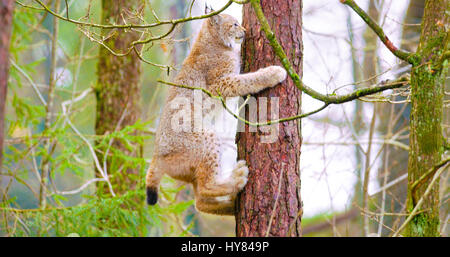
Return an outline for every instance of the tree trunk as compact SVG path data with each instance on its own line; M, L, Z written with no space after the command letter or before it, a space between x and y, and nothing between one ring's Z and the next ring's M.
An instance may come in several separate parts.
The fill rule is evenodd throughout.
M409 125L410 107L410 103L401 104L379 103L380 107L378 113L380 125L379 130L382 135L394 135ZM411 52L415 52L419 43L420 31L420 26L411 26L411 24L420 24L423 17L424 8L425 4L425 0L411 0L408 7L405 18L403 21L401 49L407 50ZM395 147L389 145L385 145L382 162L384 167L380 168L380 174L383 174L379 180L381 186L384 182L384 172L388 172L387 182L393 180L408 172L408 151ZM385 199L384 204L386 207L386 212L390 212L397 213L404 212L404 205L406 200L407 190L407 183L406 180L399 183L394 187L390 188L388 193L385 194ZM396 230L395 225L401 217L390 216L386 216L382 218L385 226L378 226L382 228L382 236L390 234L392 230L386 229L386 227ZM397 139L395 140L409 146L409 140L407 139ZM405 101L406 97L402 96L398 96L393 100L398 101ZM393 121L391 116L398 117L395 124L388 124ZM402 68L410 65L406 62L401 64ZM402 74L397 75L399 78ZM391 110L393 107L393 114Z
M107 48L101 47L99 56L98 71L98 83L96 89L97 110L96 123L96 135L104 135L120 130L126 126L134 124L140 116L140 87L139 83L141 71L141 66L139 58L133 51L128 55L121 57L113 55ZM104 154L108 152L107 165L107 171L113 188L116 193L123 193L132 188L136 185L138 170L137 168L130 167L130 163L119 155L136 156L139 150L139 146L133 143L127 147L125 143L119 139L112 140L111 147L108 147L109 142L105 145L96 145L100 152L97 152L97 156L103 168ZM123 16L127 20L128 11L136 10L140 1L134 0L131 1L121 0L114 1L110 0L102 0L102 22L106 24L123 24ZM126 52L132 42L138 39L139 34L131 30L115 29L115 31L105 30L104 35L109 37L104 43L116 52L121 53ZM99 193L106 193L105 184L99 184L98 189ZM136 20L128 19L127 23L136 22ZM113 148L117 150L113 155ZM98 172L97 170L97 176L101 177Z
M363 193L362 191L363 183L362 181L363 153L360 149L359 145L354 145L355 165L355 171L357 178L356 182L354 186L354 193L352 203L362 206ZM351 14L350 10L348 15L347 20L350 48L352 60L352 73L354 82L362 81L362 72L360 63L358 59L358 55L357 50L354 45L354 36L355 30L352 25ZM364 128L362 108L363 104L362 102L357 100L358 101L354 101L355 106L353 119L352 123L355 133L354 139L356 140L361 134ZM363 217L358 213L356 219L361 228L363 228ZM353 90L357 90L357 85L355 85ZM306 234L307 227L302 232ZM361 229L361 236L363 233Z
M236 222L236 235L241 237L246 236L301 236L300 220L301 222L302 205L300 195L300 173L299 169L301 141L300 126L300 120L278 124L278 133L274 143L263 143L261 140L264 135L260 129L256 132L249 132L249 127L245 126L245 132L239 133L237 138L239 159L245 159L250 170L248 183L237 199ZM260 2L264 13L276 36L290 58L298 74L302 75L302 0L264 0ZM251 72L263 67L276 64L273 60L277 60L267 39L261 31L259 23L250 4L243 6L243 25L247 31L242 53L243 72ZM266 90L256 95L258 97L279 97L279 117L285 117L296 115L300 112L301 100L301 93L295 86L289 77L285 82L271 89ZM267 105L271 107L270 98ZM257 103L263 102L259 98ZM268 119L272 118L268 114Z
M443 138L441 125L443 110L443 88L447 69L445 64L449 61L443 62L441 58L444 52L448 50L449 37L445 27L449 24L450 3L444 0L427 0L421 28L422 32L417 52L420 57L420 62L413 65L411 75L411 99L410 148L408 166L408 188L407 209L410 213L423 195L431 180L429 179L419 187L416 195L412 190L412 186L419 178L436 165L440 161L443 150ZM435 183L420 209L420 213L414 217L408 225L406 235L411 236L439 236L439 183Z
M377 83L376 75L378 70L377 47L377 36L370 27L367 27L363 35L365 43L363 64L362 69L363 74L362 79L367 81L363 85L367 87ZM371 153L373 145L370 143L373 137L373 130L376 120L376 114L379 107L378 103L373 103L373 112L371 121L369 125L369 143L365 152L364 171L364 177L361 172L359 179L363 178L362 189L362 208L369 211L370 207L368 189L371 170ZM375 0L371 0L369 3L368 13L370 17L378 23L380 14L375 4ZM363 215L363 227L364 235L367 236L370 232L370 220L367 215ZM362 108L356 111L362 112ZM363 107L364 105L359 106Z
M9 52L11 32L13 12L14 2L13 0L0 0L0 64L0 173L2 168L3 152L4 131L5 111L5 105L7 97L7 88L9 69ZM0 197L2 197L2 193L1 176L0 177Z

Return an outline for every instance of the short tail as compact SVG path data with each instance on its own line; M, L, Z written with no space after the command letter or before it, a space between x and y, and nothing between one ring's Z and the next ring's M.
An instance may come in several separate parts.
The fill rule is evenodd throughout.
M148 187L147 185L146 189L147 195L147 204L150 205L155 205L157 203L158 197L158 192L157 188L153 187Z
M150 205L154 205L157 203L158 197L158 189L159 185L162 175L162 173L156 168L154 163L155 163L154 159L153 159L147 172L146 179L146 185L147 203Z

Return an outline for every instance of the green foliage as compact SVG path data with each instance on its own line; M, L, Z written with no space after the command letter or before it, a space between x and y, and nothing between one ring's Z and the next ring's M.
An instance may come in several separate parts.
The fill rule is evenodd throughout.
M78 27L71 23L59 21L56 76L63 76L58 71L63 71L70 75L62 85L57 83L61 78L57 78L50 127L44 130L44 120L48 113L38 96L39 92L47 102L51 47L50 37L53 32L52 23L53 16L40 11L15 5L10 51L12 62L8 84L8 92L3 166L0 175L0 230L0 236L184 236L190 233L194 220L187 224L183 223L186 210L192 207L193 201L181 201L176 197L184 189L169 178L164 178L159 203L154 206L147 206L145 201L144 178L152 150L152 135L147 132L149 127L153 127L161 101L160 92L153 87L143 86L142 95L152 112L147 120L140 120L125 128L102 135L95 135L95 95L91 93L67 106L68 116L63 115L61 104L77 97L97 82L96 68L99 45L86 37L84 33L100 33L99 29ZM134 183L137 188L113 197L109 194L98 195L96 187L108 185L105 181L88 182L95 178L94 155L90 148L96 153L108 148L108 156L121 163L120 169L137 168L140 174L126 177L132 181L125 181L119 186L130 189L129 183ZM70 17L75 20L88 18L91 22L100 22L100 1L87 1L70 1ZM47 204L45 209L40 209L39 202L42 187L40 177L45 161L49 166L49 176L45 188ZM143 67L142 84L152 85L161 72L159 68L148 65ZM157 63L164 57L158 45L145 47L144 57ZM119 143L133 152L133 145L143 146L138 155L130 155L118 149L114 143ZM171 3L160 5L159 1L151 1L157 13L165 13ZM150 23L155 19L147 6L145 19ZM52 143L49 153L43 144L49 137ZM21 1L29 5L35 5L35 1ZM102 168L105 160L98 160ZM90 9L90 16L85 15ZM119 180L122 173L118 172Z
M19 11L15 10L13 18L13 26L11 38L11 43L10 54L16 59L18 59L18 53L25 50L29 48L32 41L32 39L30 31L32 27L36 26L38 22L36 12L32 10L26 9L22 9Z
M7 235L20 236L92 236L96 237L103 236L146 236L159 234L177 236L186 234L186 230L177 231L174 224L167 232L162 231L163 224L171 222L170 215L183 213L186 209L192 205L193 201L179 202L172 202L165 206L157 205L147 207L144 203L145 195L143 190L131 191L119 197L98 197L85 195L83 196L85 203L69 207L53 208L42 210L38 209L26 210L22 210L12 209L7 207L15 201L12 199L1 204L1 208L4 212L9 211L8 214L15 217L8 221L4 226L4 231Z

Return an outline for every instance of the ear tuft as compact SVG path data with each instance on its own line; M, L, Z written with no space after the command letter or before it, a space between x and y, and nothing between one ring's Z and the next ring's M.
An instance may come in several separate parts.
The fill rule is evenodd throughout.
M208 13L214 12L214 10L209 4L208 6L205 2L205 14L210 14Z
M210 18L211 22L216 25L221 23L221 19L220 14L216 15L215 15L211 17ZM209 5L205 4L205 14L208 14L214 12L214 9Z

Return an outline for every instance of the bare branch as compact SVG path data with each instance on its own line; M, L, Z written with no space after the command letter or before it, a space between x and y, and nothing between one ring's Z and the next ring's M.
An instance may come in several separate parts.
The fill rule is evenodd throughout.
M418 56L416 54L401 50L394 46L392 42L385 34L382 28L363 10L356 4L354 0L340 0L340 2L348 6L354 10L364 21L376 34L387 48L397 57L411 64L417 63Z
M196 87L192 87L185 85L177 84L160 80L156 80L160 83L181 88L189 89L194 90L200 90L212 98L220 100L223 106L232 116L248 125L253 126L265 126L293 120L304 118L319 112L327 107L329 104L325 103L322 107L307 113L299 114L301 115L292 116L275 120L270 120L266 122L260 123L256 122L252 122L245 119L234 113L226 104L225 100L222 96L220 92L216 92L219 94L215 95L211 92L203 88Z
M328 95L330 94L325 95L318 92L304 84L299 75L294 70L287 56L282 47L276 38L262 10L259 0L249 0L261 25L261 28L264 32L275 54L279 59L296 86L299 89L313 98L321 101L327 104L338 104L348 102L359 98L365 96L377 93L389 89L398 88L408 84L409 79L406 77L402 77L395 81L382 84L378 86L369 88L363 88L355 91L349 94L339 96L334 94Z
M24 7L29 8L40 10L44 10L54 16L62 20L73 23L77 25L92 27L106 29L111 29L120 28L124 29L139 28L150 28L159 26L164 25L172 25L172 27L176 26L177 24L195 20L203 19L211 17L218 14L222 12L230 6L234 2L231 0L229 0L223 7L218 10L204 15L187 17L178 19L161 21L157 20L157 22L148 24L136 24L132 23L128 24L116 24L112 25L100 24L84 22L77 20L72 19L63 16L53 11L40 0L34 0L43 8L41 9L27 5L17 2L19 4Z
M250 0L231 0L235 3L240 4L246 4L250 2Z
M14 68L16 68L28 81L37 95L42 104L46 107L47 103L37 87L37 86L28 74L22 69L18 66L12 58L10 58L10 62Z
M413 198L413 204L415 205L417 202L417 192L418 188L428 181L436 172L438 170L443 167L447 166L450 162L450 157L447 158L442 160L437 164L430 169L418 179L417 179L411 187L411 194Z
M366 156L365 163L363 187L363 196L362 203L363 207L362 207L364 211L368 211L369 206L368 208L369 197L368 190L370 175L371 167L370 162L372 146L372 141L375 127L377 107L375 104L374 108L371 121L369 130L369 134L367 150L365 154ZM364 216L363 223L363 225L365 236L368 236L370 232L369 221L369 220L368 216Z
M63 115L64 116L66 121L74 132L85 142L89 149L93 157L96 168L98 169L103 178L107 183L111 194L113 196L115 196L112 186L108 178L108 175L105 170L103 170L98 159L94 149L89 141L79 131L73 124L69 118L67 112L67 105L79 101L85 97L94 90L91 89L93 88L88 88L88 89L84 91L77 97L72 100L65 101L61 104Z
M57 191L54 193L52 194L65 195L71 195L76 194L80 192L86 188L91 184L96 182L105 181L107 181L103 178L96 178L89 180L79 187L79 188L68 191Z
M406 179L407 179L408 174L406 173L402 175L391 181L382 187L380 188L375 192L370 195L370 197L372 197L379 193L384 191L393 186Z
M412 219L413 217L419 213L419 209L422 205L425 199L431 191L435 182L438 180L439 176L447 169L442 168L438 168L438 172L435 173L432 180L429 184L424 193L420 199L417 203L412 211L408 217L405 221L400 227L393 235L393 237L396 237L406 226ZM448 163L449 159L445 159L446 163Z

